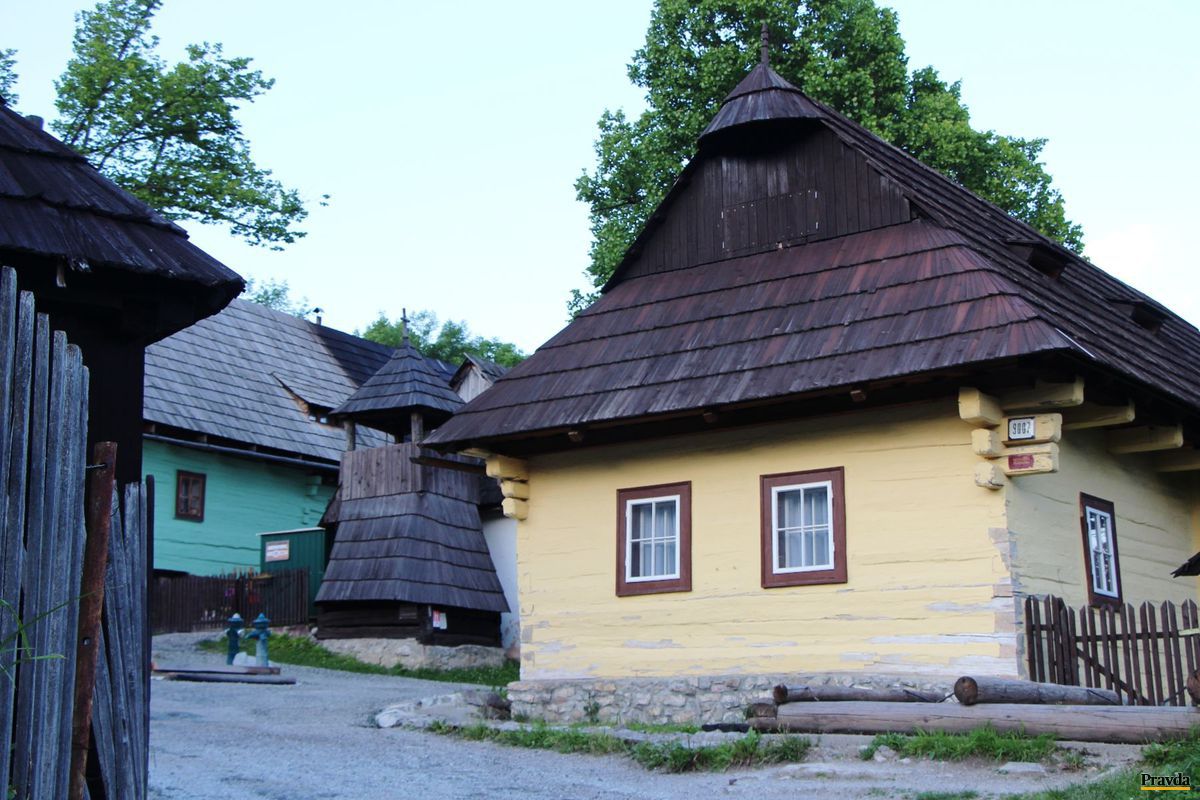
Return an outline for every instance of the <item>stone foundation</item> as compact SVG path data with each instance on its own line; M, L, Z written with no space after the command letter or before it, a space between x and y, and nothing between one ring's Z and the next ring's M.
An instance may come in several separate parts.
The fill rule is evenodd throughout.
M507 690L514 718L541 719L555 724L587 721L608 723L695 724L744 721L748 704L770 700L773 687L781 683L790 686L818 686L899 687L951 694L954 678L914 680L898 675L833 674L816 675L773 675L616 679L533 680L510 683Z
M505 662L505 653L501 648L476 645L462 645L455 647L424 645L412 639L370 638L355 639L327 639L318 641L326 649L336 653L351 656L363 662L388 667L399 665L408 668L459 669L500 666Z

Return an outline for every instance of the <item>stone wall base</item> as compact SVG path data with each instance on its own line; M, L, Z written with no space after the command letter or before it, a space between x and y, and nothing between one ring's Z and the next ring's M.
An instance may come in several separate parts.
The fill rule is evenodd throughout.
M363 662L388 667L399 665L411 669L419 668L450 669L502 666L505 661L505 654L501 648L476 645L462 645L454 647L424 645L412 639L370 638L355 639L326 639L319 642L323 647L333 652L354 657Z
M748 704L770 700L773 687L781 683L790 686L823 686L827 685L890 688L899 687L951 694L954 678L929 677L916 680L900 675L865 675L854 673L827 673L816 675L744 675L703 677L604 679L534 680L510 683L507 690L514 718L541 719L555 724L587 721L607 723L696 724L744 721Z

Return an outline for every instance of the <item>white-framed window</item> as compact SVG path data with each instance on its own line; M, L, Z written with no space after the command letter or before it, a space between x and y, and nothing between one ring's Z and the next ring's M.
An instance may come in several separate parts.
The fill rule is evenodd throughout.
M1094 592L1115 598L1119 596L1114 548L1114 540L1112 516L1106 511L1091 507L1085 507L1086 523L1088 531L1089 547L1091 559L1092 587Z
M680 483L622 489L617 491L616 592L618 596L640 595L691 590L691 482Z
M789 573L832 569L835 562L835 544L833 536L833 489L831 480L812 483L772 487L772 564L774 573Z
M1115 509L1111 502L1085 494L1080 495L1080 516L1090 604L1121 604L1120 574Z
M848 579L846 539L845 478L842 466L760 476L762 587L768 588L837 583L846 583Z
M626 582L636 582L679 578L680 495L626 500Z

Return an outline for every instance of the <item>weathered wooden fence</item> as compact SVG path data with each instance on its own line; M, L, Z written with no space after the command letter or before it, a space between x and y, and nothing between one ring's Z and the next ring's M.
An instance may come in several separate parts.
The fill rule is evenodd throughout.
M87 665L95 642L80 618L84 603L85 545L91 533L85 520L85 486L89 469L112 469L112 464L87 465L87 415L89 378L78 347L69 344L63 332L51 331L47 315L36 313L33 295L18 290L14 271L0 269L0 798L24 800L89 796L81 780L88 744L88 709L98 749L123 750L126 765L119 775L115 759L92 751L95 797L143 800L146 795L148 724L148 632L145 619L146 494L141 486L127 487L125 525L117 514L109 536L110 558L98 551L95 567L98 577L108 561L95 686L91 686ZM72 738L83 743L73 770Z
M1026 597L1024 603L1027 661L1030 680L1112 689L1119 693L1126 704L1183 706L1192 703L1184 682L1200 665L1200 613L1194 600L1177 607L1167 601L1158 606L1146 601L1137 610L1131 604L1073 609L1058 597Z
M265 613L273 626L300 625L308 622L309 598L309 573L307 569L279 570L266 574L239 573L216 576L160 576L155 579L151 607L151 625L154 633L181 632L224 628L232 613L239 613L248 624L260 613Z

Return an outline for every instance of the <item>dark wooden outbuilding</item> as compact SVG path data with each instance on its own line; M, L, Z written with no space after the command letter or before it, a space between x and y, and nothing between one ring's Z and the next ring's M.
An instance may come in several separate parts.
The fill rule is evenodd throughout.
M442 450L476 448L517 456L624 440L924 398L973 384L987 390L1026 385L1035 376L1053 380L1086 375L1091 399L1138 397L1139 418L1195 421L1200 410L1200 332L1179 317L786 82L764 60L729 95L698 141L698 150L627 253L595 304L441 427L428 442Z
M479 511L481 503L498 501L487 490L488 480L478 459L440 456L420 445L427 428L443 423L463 402L449 386L449 378L405 339L387 363L332 413L333 417L389 431L407 443L347 451L342 458L338 491L321 523L334 534L333 546L318 596L318 636L322 638L416 638L420 643L442 645L477 644L500 645L500 614L509 610L484 537Z
M244 283L238 275L189 242L185 231L99 174L86 160L26 118L6 106L0 98L0 263L16 268L20 287L35 293L39 310L49 313L52 326L63 331L82 348L84 361L93 374L89 411L89 442L108 440L119 443L118 481L123 483L140 479L143 364L145 346L220 310L242 291Z

